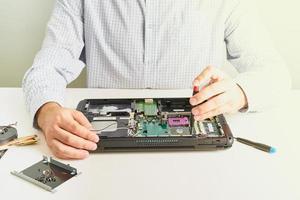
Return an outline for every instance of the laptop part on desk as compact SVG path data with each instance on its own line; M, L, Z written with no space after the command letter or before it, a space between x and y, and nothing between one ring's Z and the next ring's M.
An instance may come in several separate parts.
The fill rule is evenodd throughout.
M18 124L16 123L5 126L0 126L0 145L4 145L9 142L17 138L18 136L17 129L14 127ZM7 151L8 150L0 150L0 159L2 158Z
M38 186L46 190L51 192L55 192L55 188L67 181L73 177L78 175L77 169L75 168L60 162L50 157L51 158L49 158L45 156L44 155L42 160L23 170L19 172L15 171L12 171L11 174L16 176L22 179Z

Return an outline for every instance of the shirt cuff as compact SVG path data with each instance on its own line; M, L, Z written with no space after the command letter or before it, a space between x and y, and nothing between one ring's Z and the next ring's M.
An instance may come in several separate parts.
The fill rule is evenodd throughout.
M48 92L43 92L37 95L35 95L34 100L32 100L29 104L29 109L32 121L33 121L33 127L39 129L37 122L36 115L39 109L45 104L49 102L53 102L57 103L62 106L63 106L64 102L64 95L60 95L56 93L58 92L52 92L46 91Z
M247 107L240 110L240 112L247 113L253 113L258 111L261 110L261 106L262 106L259 101L260 96L261 92L263 89L256 87L255 86L259 85L258 80L250 75L248 74L239 74L235 79L236 84L241 88L246 96L247 102Z

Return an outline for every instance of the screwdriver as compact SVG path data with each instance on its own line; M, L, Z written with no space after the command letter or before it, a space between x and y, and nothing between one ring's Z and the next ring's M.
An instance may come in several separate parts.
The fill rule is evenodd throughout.
M199 92L199 86L194 86L193 89L193 96Z
M267 152L271 154L277 153L276 152L276 148L269 146L265 144L260 143L251 141L243 138L235 137L236 141L237 141L246 145L251 146L262 151Z
M193 89L193 95L192 93L193 96L197 94L199 91L199 86L194 86ZM191 118L191 122L192 128L194 126L195 120L193 116ZM195 106L192 106L193 109Z

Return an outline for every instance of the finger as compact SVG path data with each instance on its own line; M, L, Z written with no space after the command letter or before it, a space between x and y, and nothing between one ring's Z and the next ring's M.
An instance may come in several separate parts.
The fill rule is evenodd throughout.
M80 124L90 130L91 128L92 130L92 126L88 120L84 115L83 113L75 110L73 112L73 116L74 120L75 120Z
M75 148L88 150L91 151L95 150L97 149L97 145L95 143L88 140L86 140L73 134L66 131L60 128L58 128L56 133L55 136L56 139L65 144L71 146Z
M222 93L210 99L206 102L192 109L192 112L194 116L196 116L204 114L217 108L229 102L230 98L228 95L228 93Z
M212 80L210 79L220 80L224 78L224 73L223 73L215 68L211 66L208 66L194 79L193 84L193 85L197 85L197 86L201 85L205 85L205 84L210 82Z
M230 108L229 104L225 104L221 106L210 111L206 113L201 115L195 116L195 119L196 121L201 120L199 121L204 120L218 115L223 114L230 110Z
M65 124L63 124L61 128L62 128L67 131L72 133L82 138L89 140L93 142L98 142L99 140L99 139L98 135L94 132L91 131L74 120L71 120L71 121Z
M221 80L206 87L192 97L190 99L190 104L194 106L200 104L209 99L228 90L232 87L234 83L232 81L226 80Z
M52 142L52 148L53 152L57 157L65 159L83 159L87 157L88 157L89 153L88 151L74 148L66 145L55 139L53 139Z

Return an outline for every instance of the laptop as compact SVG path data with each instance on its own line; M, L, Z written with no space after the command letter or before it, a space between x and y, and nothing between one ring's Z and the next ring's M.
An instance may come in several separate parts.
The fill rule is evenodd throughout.
M195 121L191 111L192 107L189 102L189 98L134 98L130 99L86 99L79 102L77 110L82 112L92 124L94 130L100 138L96 152L111 152L134 151L182 151L186 150L193 151L226 149L232 146L234 139L230 129L223 115L219 115L202 121Z

